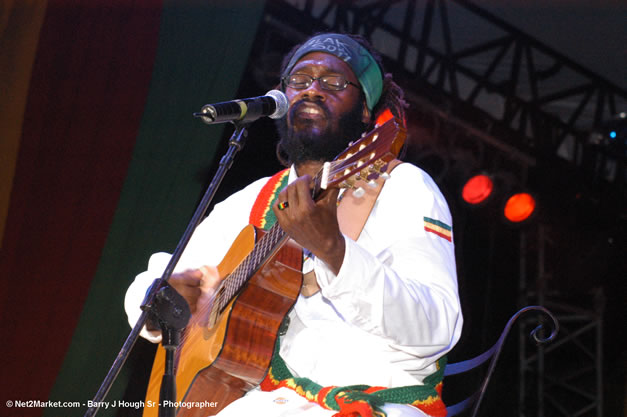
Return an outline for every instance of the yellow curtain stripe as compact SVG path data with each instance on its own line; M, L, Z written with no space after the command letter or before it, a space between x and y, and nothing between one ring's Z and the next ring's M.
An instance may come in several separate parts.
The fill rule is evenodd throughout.
M27 100L32 69L47 4L47 0L5 0L0 8L0 91L4 92L0 96L0 246L3 239L3 235L7 218L14 175L22 132L22 124Z

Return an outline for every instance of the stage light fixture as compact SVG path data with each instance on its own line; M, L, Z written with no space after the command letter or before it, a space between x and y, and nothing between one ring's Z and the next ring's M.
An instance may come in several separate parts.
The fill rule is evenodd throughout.
M534 213L536 209L536 200L530 193L524 192L520 192L510 196L505 203L503 210L503 214L506 220L514 224L520 224L531 217Z
M480 171L475 171L463 184L460 191L460 196L463 202L474 211L474 215L479 215L493 221L497 218L501 222L510 226L521 226L529 223L530 219L535 217L538 206L535 196L526 189L512 173L505 171L492 172Z
M470 178L464 185L462 189L462 197L465 202L471 205L477 205L485 202L490 196L494 188L494 182L490 176L485 174L478 174Z

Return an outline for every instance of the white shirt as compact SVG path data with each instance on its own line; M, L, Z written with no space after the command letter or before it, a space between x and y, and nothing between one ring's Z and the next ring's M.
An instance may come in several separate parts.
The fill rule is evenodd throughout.
M453 243L425 229L425 216L451 226L451 215L445 200L435 183L425 172L410 164L404 163L396 167L384 186L357 241L346 238L346 250L342 266L337 276L319 259L312 260L321 291L308 298L301 295L290 315L291 323L287 333L281 340L281 355L295 376L306 377L324 386L361 384L390 387L420 384L423 378L436 370L435 361L451 349L460 338L462 318L458 294ZM237 234L248 224L251 207L268 178L257 181L218 204L197 229L175 271L220 263ZM169 259L169 254L157 253L150 258L148 270L138 275L127 291L125 307L132 326L140 315L139 306L149 285L160 276ZM160 334L144 330L141 335L154 342L160 341ZM290 182L297 176L292 168Z

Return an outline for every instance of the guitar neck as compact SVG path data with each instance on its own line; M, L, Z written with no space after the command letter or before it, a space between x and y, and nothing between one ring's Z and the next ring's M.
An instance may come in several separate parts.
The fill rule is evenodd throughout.
M276 222L260 239L253 249L233 272L223 280L215 298L213 310L219 315L229 303L243 288L249 279L265 262L270 257L278 250L288 237Z

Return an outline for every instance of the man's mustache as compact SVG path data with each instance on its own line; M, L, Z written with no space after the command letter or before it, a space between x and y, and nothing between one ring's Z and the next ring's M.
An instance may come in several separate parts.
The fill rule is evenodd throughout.
M330 118L330 110L326 106L324 102L320 101L315 101L307 99L302 99L290 106L289 115L292 119L302 106L306 104L313 104L320 108L323 113L325 118Z

